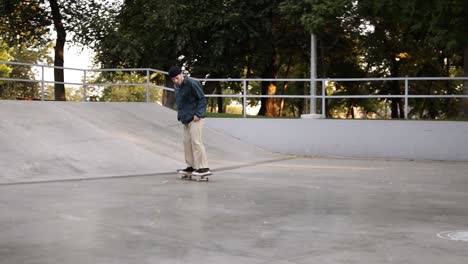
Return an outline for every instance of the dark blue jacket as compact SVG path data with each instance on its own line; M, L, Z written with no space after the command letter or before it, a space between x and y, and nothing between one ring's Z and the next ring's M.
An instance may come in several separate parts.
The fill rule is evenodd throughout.
M202 86L199 81L185 75L182 85L174 85L175 89L176 104L178 111L178 120L185 124L190 123L195 115L201 118L205 118L207 102L204 95Z

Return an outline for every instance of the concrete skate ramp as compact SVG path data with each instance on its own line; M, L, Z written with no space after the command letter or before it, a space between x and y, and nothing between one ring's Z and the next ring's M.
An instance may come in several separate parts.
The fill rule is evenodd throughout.
M364 159L331 159L312 157L273 155L207 128L204 132L211 168L217 170L208 184L176 179L174 169L182 166L181 126L175 121L175 112L153 104L22 102L0 101L0 166L0 264L76 264L89 263L108 264L123 263L258 264L359 263L463 264L467 262L468 162L448 162ZM207 123L214 124L216 120L207 118Z
M176 120L176 112L156 104L136 103L102 103L54 102L0 101L0 113L2 122L0 124L0 165L2 169L0 173L0 183L34 181L61 180L83 178L126 176L149 174L167 174L185 166L181 140L182 136L182 125ZM205 127L204 136L211 168L217 170L257 163L279 158L277 156Z

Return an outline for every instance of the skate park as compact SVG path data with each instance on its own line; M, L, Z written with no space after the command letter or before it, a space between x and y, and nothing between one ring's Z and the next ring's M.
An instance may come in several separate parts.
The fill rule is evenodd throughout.
M0 258L2 264L19 263L381 263L466 263L468 241L468 177L467 140L468 124L464 122L308 120L223 119L207 118L204 138L213 175L208 183L178 180L175 170L184 166L180 124L176 121L176 112L156 104L138 103L105 103L0 101L1 122L0 127L1 157L0 190ZM394 138L371 136L383 131L400 131ZM298 132L295 137L286 137L288 129ZM269 137L261 135L266 130L273 131Z
M0 11L0 264L126 264L130 263L295 264L427 263L468 264L468 37L467 33L468 1L381 1L129 1L117 0L51 1L1 0ZM176 108L186 122L206 117L203 122L186 126L177 120ZM190 181L190 177L208 175L209 182ZM190 142L183 140L189 126Z

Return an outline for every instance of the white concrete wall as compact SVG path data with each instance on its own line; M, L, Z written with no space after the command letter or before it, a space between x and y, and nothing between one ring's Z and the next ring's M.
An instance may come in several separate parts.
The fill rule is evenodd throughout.
M432 121L356 120L294 119L235 119L213 118L208 120L207 125L212 128L223 132L270 151L293 154L326 156L401 159L468 161L468 122Z

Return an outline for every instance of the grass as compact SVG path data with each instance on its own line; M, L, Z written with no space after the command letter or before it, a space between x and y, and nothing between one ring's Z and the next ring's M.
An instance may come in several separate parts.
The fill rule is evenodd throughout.
M206 115L206 117L211 118L243 118L243 116L242 114L238 114L220 113L213 113L207 112ZM300 119L297 117L287 117L269 116L260 116L248 115L245 117L250 118L265 118L284 119Z
M370 120L368 121L377 120L387 120L392 121L390 120L396 121L394 120L403 121L457 121L464 122L468 121L468 118L458 117L459 118L437 119L386 119L382 118L378 119L350 119L332 118L330 117L326 119L333 120ZM243 118L242 114L219 113L213 113L207 112L205 117L212 118ZM265 116L247 115L247 118L258 118L279 119L301 119L298 117L287 117L269 116Z

